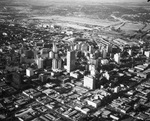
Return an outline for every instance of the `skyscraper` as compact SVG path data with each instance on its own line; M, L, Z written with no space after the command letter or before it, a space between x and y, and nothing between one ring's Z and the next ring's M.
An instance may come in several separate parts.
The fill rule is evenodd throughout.
M52 59L54 58L54 53L55 52L51 51L49 53L49 58Z
M102 57L105 58L107 57L107 53L106 48L103 48L102 53Z
M62 67L62 59L59 59L58 62L58 69L62 69L63 65Z
M52 69L58 69L58 60L57 59L53 59L52 62Z
M37 64L39 69L42 68L43 68L43 61L45 61L41 58L40 57L37 61Z
M75 68L75 62L76 58L75 57L75 52L77 51L68 51L67 54L67 72L70 72L74 70Z
M120 53L116 53L114 56L114 61L117 61L115 62L120 63Z
M57 53L57 47L55 43L53 43L53 52L56 53Z

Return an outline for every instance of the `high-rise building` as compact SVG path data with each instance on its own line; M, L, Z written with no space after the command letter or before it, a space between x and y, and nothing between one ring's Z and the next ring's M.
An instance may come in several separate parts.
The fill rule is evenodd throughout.
M36 50L34 50L33 54L34 52L34 59L37 59L38 57L38 51Z
M94 49L95 48L91 45L90 47L89 45L89 53L93 53Z
M37 64L39 69L42 68L43 68L43 61L45 61L41 58L40 57L37 61Z
M76 51L68 51L67 54L67 72L70 72L74 70L75 68L75 59L76 61L75 55Z
M58 60L57 59L53 59L52 62L52 69L58 69Z
M112 46L113 45L109 44L108 43L107 48L108 53L112 53Z
M114 56L114 61L118 63L120 63L120 53L116 53Z
M55 52L51 51L49 53L49 58L52 59L54 58L54 53Z
M62 59L59 59L58 62L58 69L62 69L63 68Z
M43 67L46 68L51 68L52 66L52 59L50 59L46 58L43 63Z
M103 48L102 53L102 57L105 58L107 57L107 52L106 48Z
M88 75L89 76L84 76L84 81L83 86L93 90L93 88L94 90L96 85L95 84L95 80L92 76Z
M19 72L14 72L13 75L13 81L11 82L12 86L13 86L18 89L22 88L23 76L23 74Z
M53 52L56 53L57 53L57 49L58 50L56 45L57 44L53 43Z

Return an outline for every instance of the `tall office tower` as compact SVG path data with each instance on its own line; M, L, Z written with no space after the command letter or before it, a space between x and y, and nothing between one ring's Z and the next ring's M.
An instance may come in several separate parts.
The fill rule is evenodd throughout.
M89 48L89 53L93 54L92 53L94 52L94 48L93 45L90 45Z
M68 51L67 54L67 72L70 72L74 70L75 68L75 59L76 61L75 55L76 51Z
M12 79L13 78L11 83L13 87L17 88L18 89L22 88L23 84L23 74L19 72L14 72L13 75Z
M99 58L100 56L100 51L98 50L96 50L94 54L95 54L95 58Z
M113 52L112 51L112 45L110 44L106 44L106 48L105 46L106 50L106 52L109 53Z
M54 53L55 52L51 51L49 53L49 58L52 59L54 58Z
M78 50L80 51L81 50L82 42L78 42Z
M107 57L107 52L105 48L103 48L102 53L102 57L105 58Z
M117 61L115 62L120 63L120 53L116 53L114 56L114 61Z
M112 53L112 45L110 43L108 46L108 52L111 53Z
M52 69L58 69L58 60L57 59L53 59L52 62Z
M43 68L43 61L45 61L41 58L40 57L37 61L37 64L39 69L42 68Z
M75 50L74 44L73 44L71 45L70 46L70 50L73 50L71 51Z
M47 59L44 59L43 63L43 67L46 68L51 68L52 66L52 59L45 58Z
M63 59L58 59L58 69L62 69L63 68L63 64L61 63L63 63L62 60Z
M95 80L92 76L88 75L89 76L84 76L84 81L83 86L93 90L93 88L94 90L96 85L95 84Z
M53 52L56 53L57 53L57 47L55 43L53 43Z

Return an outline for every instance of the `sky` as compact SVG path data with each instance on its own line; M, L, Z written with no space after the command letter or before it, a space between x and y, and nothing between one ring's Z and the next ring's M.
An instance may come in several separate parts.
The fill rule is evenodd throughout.
M95 3L97 4L97 2L100 3L114 3L116 4L117 2L122 3L122 2L126 2L130 4L131 2L135 2L139 3L139 2L150 4L150 2L148 3L147 0L10 0L12 4L14 1L15 3L20 4L24 3L28 5L39 5L37 6L42 5L43 7L43 5L45 6L50 5L54 3L60 3L65 4L63 3L67 4L66 3L72 4L77 3L75 4L84 3L90 4L90 3L94 4L92 3L96 4Z
M62 1L66 2L64 1L74 2L78 1L78 2L82 1L80 2L130 2L128 3L133 2L147 2L147 0L23 0L24 1L26 1L30 3L30 2L41 3L46 3L54 1L57 2L64 2ZM16 0L18 1L22 1L22 0Z

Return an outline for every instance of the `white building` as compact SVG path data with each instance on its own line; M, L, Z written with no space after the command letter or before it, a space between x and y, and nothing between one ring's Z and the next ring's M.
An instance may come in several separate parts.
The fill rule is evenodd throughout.
M79 78L79 74L74 72L71 72L70 75L72 77L77 78L75 79Z
M102 65L107 65L109 63L108 59L102 59L101 62Z
M34 75L34 72L32 68L28 68L27 70L26 68L26 76L30 77Z
M131 57L132 53L132 50L130 49L129 48L128 53Z
M95 80L92 76L88 75L89 76L84 76L84 81L83 86L93 90L94 88L95 90Z
M54 58L54 53L55 52L51 51L49 53L49 58L52 59Z
M150 56L150 51L145 51L144 54L148 59Z
M116 53L114 56L114 61L118 63L120 63L120 53Z

